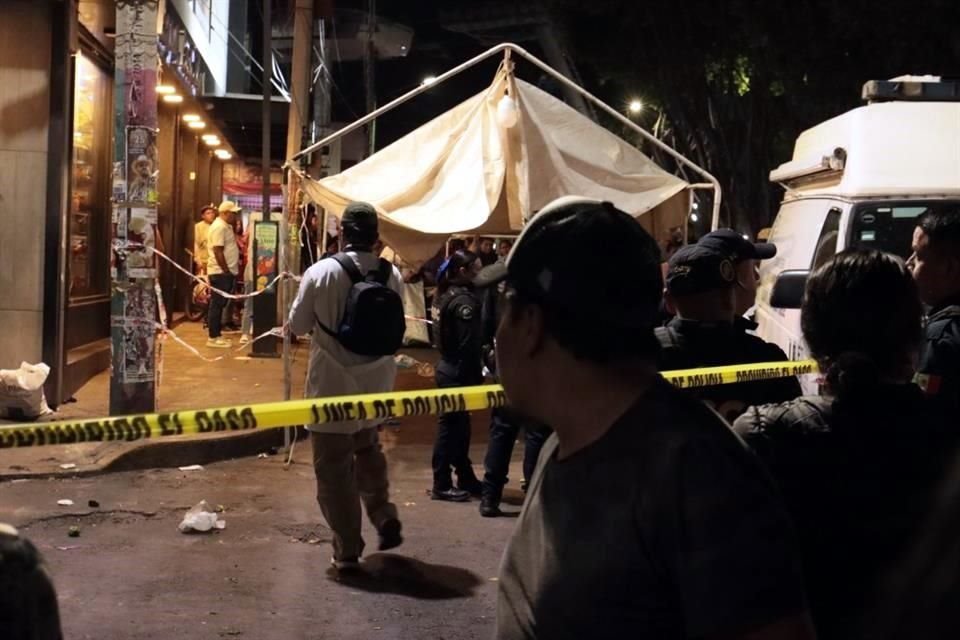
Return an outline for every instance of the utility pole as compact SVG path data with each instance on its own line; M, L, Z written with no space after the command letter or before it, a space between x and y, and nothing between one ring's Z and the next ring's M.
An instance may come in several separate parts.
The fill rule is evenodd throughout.
M271 281L278 271L278 255L281 243L279 224L272 220L270 208L271 144L271 85L273 65L272 56L272 25L271 0L262 0L263 33L262 88L263 92L262 113L262 152L261 156L262 194L262 221L251 221L253 228L253 254L250 258L254 289L258 291ZM277 314L277 287L255 296L253 306L254 336L259 336L268 331L274 326ZM278 357L275 338L266 337L254 342L251 355L255 357ZM261 263L273 266L269 273L260 273Z
M313 14L314 0L294 0L294 24L291 81L291 100L289 110L285 160L288 164L294 155L302 148L305 127L309 111L310 66L313 37ZM285 210L281 223L281 271L296 271L299 266L299 225L294 225L295 233L293 237L288 232L290 220L297 221L296 213L298 206L298 184L296 176L285 167ZM284 399L289 401L291 394L290 335L284 331L282 350L284 369ZM281 282L280 286L282 317L280 322L285 322L288 315L293 283ZM285 446L289 447L294 435L290 429L285 429ZM291 269L291 258L297 268Z
M111 267L111 340L110 415L150 413L156 410L156 320L158 311L156 258L151 252L158 234L156 133L158 124L156 87L158 62L156 28L158 5L157 0L142 0L116 4L116 58L114 87L117 103L114 112L114 145L112 192L113 221L112 244L114 251Z
M376 32L376 0L367 0L367 41L364 51L363 64L367 113L372 113L377 107L375 76L376 52L375 36ZM368 125L368 156L375 154L376 142L376 119Z
M264 221L271 221L270 204L270 178L271 106L271 84L273 64L272 59L272 29L271 0L263 0L263 35L262 87L263 91L262 114L262 213Z

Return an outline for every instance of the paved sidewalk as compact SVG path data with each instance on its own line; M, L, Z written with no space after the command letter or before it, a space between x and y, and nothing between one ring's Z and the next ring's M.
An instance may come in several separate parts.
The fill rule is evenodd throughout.
M0 478L8 479L60 475L88 475L105 471L200 464L265 452L283 447L283 429L270 429L250 433L205 435L149 441L87 443L5 450L0 463ZM239 348L239 334L228 334L235 346L230 350L205 348L206 335L201 324L186 322L174 328L178 336L208 358L222 358L213 362L206 362L171 339L164 344L161 380L158 393L158 411L175 411L283 400L283 363L281 358L250 358L249 347ZM107 417L109 408L109 371L103 371L77 392L74 402L66 403L42 422ZM309 348L308 338L291 346L291 399L302 398ZM399 369L396 388L402 390L434 388L434 378L418 374L417 368ZM436 363L436 353L429 349L410 349L403 352L418 361ZM419 422L421 428L432 430L436 418L425 416L417 419L405 419L404 424Z

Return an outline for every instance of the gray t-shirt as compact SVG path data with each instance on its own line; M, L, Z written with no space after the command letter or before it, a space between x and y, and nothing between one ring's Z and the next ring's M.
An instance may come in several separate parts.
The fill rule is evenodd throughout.
M663 640L698 637L761 626L806 608L791 526L769 478L744 445L714 413L661 380L596 442L561 462L556 459L558 441L555 433L545 445L514 535L505 552L500 573L496 637L500 639L556 638L645 638Z

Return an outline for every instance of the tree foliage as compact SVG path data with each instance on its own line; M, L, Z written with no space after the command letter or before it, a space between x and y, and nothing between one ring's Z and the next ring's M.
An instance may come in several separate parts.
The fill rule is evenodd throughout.
M911 74L957 75L960 58L960 3L955 0L889 0L885 3L865 0L646 0L548 0L583 76L591 78L597 91L614 106L636 96L659 112L658 135L714 174L723 185L723 223L756 230L769 222L781 193L767 181L769 171L790 158L794 138L805 129L860 104L860 92L864 81ZM655 115L641 115L644 125L651 126Z

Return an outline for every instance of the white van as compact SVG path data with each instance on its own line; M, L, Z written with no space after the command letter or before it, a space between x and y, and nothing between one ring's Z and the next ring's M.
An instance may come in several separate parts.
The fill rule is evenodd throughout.
M768 239L779 247L776 258L762 263L757 303L758 336L780 345L792 360L808 357L801 333L799 307L806 275L843 249L866 246L908 257L916 218L928 209L960 203L960 83L925 77L866 82L862 93L868 104L826 121L802 133L796 141L792 159L770 173L770 180L787 189ZM804 391L812 391L808 380Z

